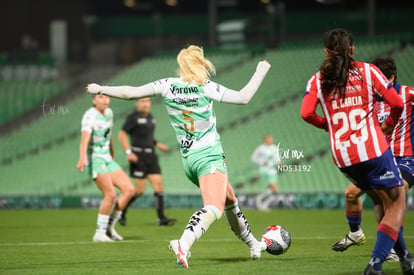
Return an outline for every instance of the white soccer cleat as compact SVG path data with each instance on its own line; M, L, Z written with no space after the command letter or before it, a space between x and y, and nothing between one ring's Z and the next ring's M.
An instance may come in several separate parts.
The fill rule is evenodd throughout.
M118 234L114 228L110 229L108 229L107 232L108 238L109 236L112 240L117 241L122 241L123 239L123 237Z
M360 231L356 232L351 232L345 236L345 238L339 241L332 245L332 249L336 251L341 252L345 251L348 247L355 245L359 246L364 244L365 242L365 236L361 229Z
M171 240L169 244L169 249L174 252L177 258L177 265L182 268L188 268L188 258L190 258L191 254L189 251L185 251L180 244L179 240Z
M256 245L254 247L250 248L250 256L253 260L257 260L261 258L261 252L265 250L266 250L267 246L265 242L257 241Z
M394 249L391 249L390 253L389 254L385 260L387 262L399 262L399 258L397 254Z
M95 233L95 235L93 237L93 242L115 242L105 234L101 233Z

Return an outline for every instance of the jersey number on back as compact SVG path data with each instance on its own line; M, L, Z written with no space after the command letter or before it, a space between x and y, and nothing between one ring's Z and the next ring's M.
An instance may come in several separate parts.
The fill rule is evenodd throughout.
M368 131L364 124L360 122L359 124L357 121L357 117L360 117L360 120L366 116L366 112L362 109L354 109L349 112L349 115L345 112L339 112L335 113L332 117L332 121L334 125L338 125L342 120L342 126L336 131L335 136L335 147L339 150L342 146L342 148L351 146L351 142L354 144L359 144L368 141ZM341 141L341 136L349 131L349 129L356 131L360 130L360 134L359 137L356 133L350 134L350 140Z
M194 112L191 111L183 111L183 118L185 121L189 121L190 126L188 128L188 123L184 124L184 128L186 132L190 132L190 133L194 132L194 120L193 118L188 115L190 115Z

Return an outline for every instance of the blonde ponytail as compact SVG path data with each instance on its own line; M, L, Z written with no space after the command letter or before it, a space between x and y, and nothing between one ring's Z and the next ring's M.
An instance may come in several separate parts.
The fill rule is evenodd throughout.
M216 71L214 66L209 60L204 57L204 53L202 48L194 45L191 45L186 48L183 48L179 53L177 57L178 67L179 65L177 72L180 78L185 82L192 82L199 85L203 85L206 81L210 79L211 74L215 75Z

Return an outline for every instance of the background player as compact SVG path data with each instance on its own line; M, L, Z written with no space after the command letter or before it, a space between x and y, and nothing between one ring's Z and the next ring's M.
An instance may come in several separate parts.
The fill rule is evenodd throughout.
M401 85L397 82L397 69L394 59L390 57L381 57L373 60L372 63L380 69L403 100L405 104L402 114L392 134L386 136L403 178L406 192L414 183L414 159L413 154L414 142L411 132L414 126L412 105L414 101L414 88L409 86ZM365 237L361 228L362 210L362 203L360 197L364 192L351 183L345 191L346 205L346 219L349 225L350 231L344 238L333 245L332 249L336 251L343 251L353 245L358 245L362 244ZM397 242L395 246L396 254L391 253L386 261L397 261L402 257L412 258L408 251L404 242ZM380 98L376 105L376 112L380 123L383 123L385 119L390 115L390 106ZM377 220L381 219L383 212L381 207L375 207ZM403 231L403 226L401 226L400 235Z
M281 164L278 147L274 143L272 135L266 134L263 140L263 144L259 145L252 154L251 158L254 163L258 165L259 169L260 177L263 182L267 184L267 189L261 193L256 196L256 205L259 210L264 211L269 211L269 205L272 201L272 197L277 191L277 171L276 166Z
M177 258L177 264L181 267L187 268L190 249L196 240L202 237L212 223L220 218L224 212L227 221L235 235L250 247L250 254L253 259L259 258L266 245L256 240L251 231L247 221L242 212L240 211L234 191L228 180L227 169L224 160L224 155L219 136L216 129L216 119L213 107L213 100L227 103L240 104L247 104L256 92L264 78L270 68L270 64L262 60L257 66L256 71L246 86L239 91L231 90L209 80L210 73L215 73L215 69L212 63L204 57L204 53L202 48L192 45L181 50L177 57L179 77L158 80L152 83L137 87L124 86L112 87L90 84L87 89L90 94L103 94L126 99L137 98L157 95L161 95L167 108L171 124L176 132L186 176L199 187L204 206L192 214L180 239L170 241L170 248L175 254Z
M94 106L87 110L83 116L82 121L82 133L80 145L80 157L76 167L82 172L86 166L91 177L104 196L100 206L95 235L93 237L93 241L100 242L106 242L123 239L115 230L115 225L120 217L123 210L134 193L134 188L127 175L113 159L114 154L112 133L113 121L113 115L112 111L109 107L110 100L108 96L102 95L94 95L92 101ZM116 199L115 185L122 193Z
M177 220L167 218L164 214L163 187L162 177L157 156L154 149L154 145L159 149L164 152L168 150L168 146L160 142L154 138L154 133L156 122L154 118L150 113L151 103L151 99L147 97L139 99L135 102L136 110L129 115L118 135L118 139L126 154L126 157L130 164L130 175L133 179L135 184L135 194L129 202L127 206L122 213L121 219L119 221L122 225L126 225L126 213L129 206L140 196L145 192L146 186L146 178L149 181L154 191L154 203L158 218L157 222L159 226L173 225Z
M312 76L308 83L302 103L301 114L304 120L317 127L328 131L330 139L332 156L335 164L342 172L346 176L375 201L379 201L384 206L384 215L378 227L376 242L369 263L362 274L383 274L382 264L399 237L400 227L405 210L405 194L403 184L399 172L388 144L382 132L391 132L398 121L404 106L403 102L394 89L388 86L388 81L378 69L371 64L353 61L352 57L354 49L352 36L346 31L342 29L336 29L326 33L324 41L326 57L318 72ZM383 97L391 106L390 114L381 126L374 111L376 96ZM324 117L320 117L316 112L317 103L321 105ZM403 272L413 272L411 266L408 271L403 268Z

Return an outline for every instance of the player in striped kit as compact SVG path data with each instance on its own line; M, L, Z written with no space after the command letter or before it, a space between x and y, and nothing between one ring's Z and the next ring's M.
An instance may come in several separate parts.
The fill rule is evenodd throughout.
M404 180L405 190L407 191L414 183L414 158L413 154L414 142L414 135L411 134L414 129L413 111L414 97L414 88L409 86L401 85L397 82L397 70L395 62L391 57L381 57L373 60L373 64L377 66L384 74L405 103L403 111L398 123L391 134L386 136ZM345 191L346 205L346 217L351 231L344 238L333 245L332 249L336 251L345 251L349 246L356 245L361 245L365 238L360 225L362 217L362 203L360 197L364 192L351 183ZM390 254L387 261L397 261L403 257L412 258L406 247L405 243L396 243L395 248L395 252ZM375 107L375 111L381 124L390 114L390 108L389 104L380 98ZM380 219L383 213L381 207L376 207L377 214L377 218ZM403 229L402 225L400 232L402 235Z
M371 64L354 61L352 57L354 50L352 35L342 29L335 29L326 33L324 42L326 57L318 72L312 76L307 85L301 108L301 114L304 120L313 125L329 132L333 161L342 173L373 199L384 206L384 215L378 227L376 243L372 252L370 261L362 274L384 274L382 270L382 264L397 240L403 236L399 234L405 209L405 194L403 184L397 167L391 151L382 131L390 134L398 121L404 106L403 102L394 89L388 85L388 81L378 69ZM380 125L374 110L377 96L384 98L391 106L390 116ZM321 105L324 117L320 117L316 112L317 104ZM412 274L411 264L406 271L403 266L403 273Z
M179 77L162 79L139 87L122 86L114 87L102 86L95 84L88 85L87 91L92 94L103 94L119 98L129 99L160 95L167 109L171 124L174 128L182 157L183 164L186 176L199 187L204 206L192 215L180 239L171 241L169 247L175 254L177 258L177 263L180 267L188 268L188 260L191 246L206 232L210 225L224 214L230 227L237 237L246 243L250 249L250 254L253 259L259 258L266 245L256 240L251 231L247 221L240 209L233 189L228 180L223 150L221 144L219 135L216 129L216 118L213 108L213 101L236 104L247 104L256 92L270 68L270 64L265 61L259 62L255 72L246 86L239 91L232 90L210 80L210 72L215 74L215 69L212 63L204 57L203 49L197 46L192 45L181 50L177 57Z
M134 188L127 175L113 159L114 154L112 133L113 121L113 113L109 107L110 97L103 95L95 95L92 100L94 106L87 110L83 116L82 121L82 133L80 145L80 157L76 167L82 171L86 168L93 180L104 196L100 206L95 235L93 237L93 241L98 242L109 242L123 239L115 230L115 225L119 219L125 207L134 194ZM115 186L122 192L116 199L116 193Z

